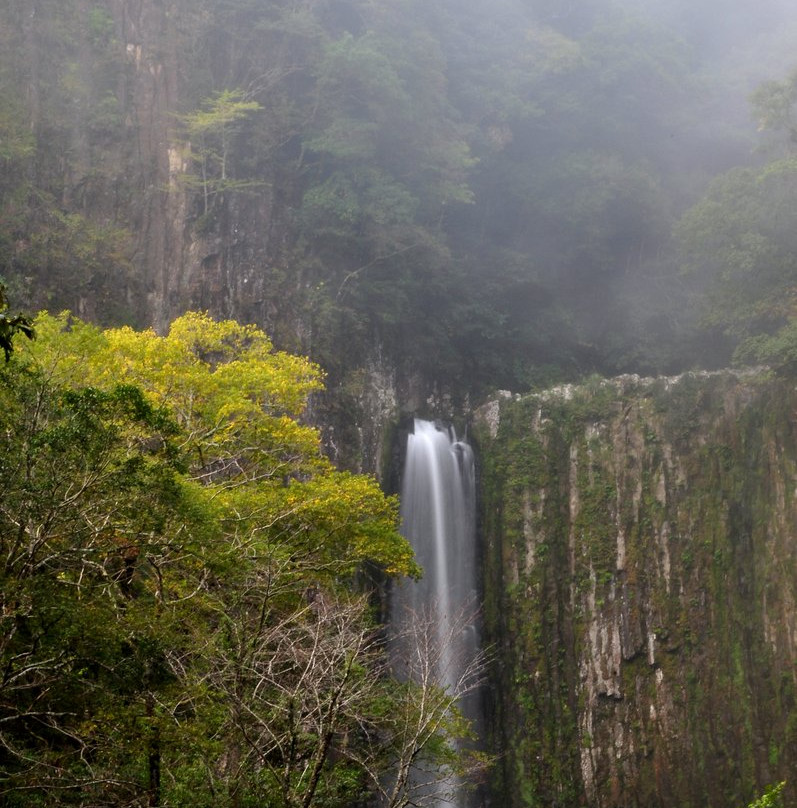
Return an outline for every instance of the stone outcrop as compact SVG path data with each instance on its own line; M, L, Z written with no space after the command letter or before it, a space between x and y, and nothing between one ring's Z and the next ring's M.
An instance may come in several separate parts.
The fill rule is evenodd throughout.
M487 627L495 652L493 722L494 741L501 752L497 775L497 805L518 806L743 806L766 786L797 771L797 390L795 383L756 372L736 374L729 372L647 380L627 377L490 402L482 411L479 432L482 467ZM786 804L794 804L797 783L789 784Z

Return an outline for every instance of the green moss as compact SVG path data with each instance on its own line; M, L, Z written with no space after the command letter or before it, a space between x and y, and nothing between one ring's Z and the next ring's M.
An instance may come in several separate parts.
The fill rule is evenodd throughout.
M765 637L761 604L766 603L777 621L784 587L794 597L795 565L792 556L773 557L774 546L791 540L783 533L793 521L793 510L776 514L775 507L792 508L797 464L797 435L792 420L797 405L794 387L777 380L740 382L734 376L717 374L630 387L595 380L566 398L551 394L508 403L497 441L489 442L484 477L485 527L505 550L492 556L489 580L501 581L498 565L509 556L524 569L529 526L534 534L534 564L513 590L491 593L493 628L507 651L500 698L502 719L508 724L506 756L524 760L523 768L507 767L498 801L503 805L579 805L582 798L580 750L594 747L599 767L613 716L625 715L633 752L617 782L628 801L646 805L721 808L742 803L759 776L773 777L797 765L797 724L792 670L785 673ZM579 670L588 648L592 595L601 620L619 620L628 644L621 668L623 702L592 705L594 731L586 736L577 730L587 704ZM625 563L617 570L618 530L625 536ZM654 632L655 667L648 662L647 635ZM665 724L651 718L650 708L670 710Z

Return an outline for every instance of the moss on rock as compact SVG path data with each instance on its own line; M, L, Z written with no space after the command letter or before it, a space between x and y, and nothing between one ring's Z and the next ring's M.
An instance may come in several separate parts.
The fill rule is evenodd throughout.
M747 804L761 789L797 770L795 695L797 688L797 394L793 381L727 372L648 380L625 376L503 401L488 430L477 431L482 472L487 629L497 654L493 733L503 753L497 772L498 802L510 808L557 805L723 808ZM797 783L790 783L784 795L787 805L797 797Z

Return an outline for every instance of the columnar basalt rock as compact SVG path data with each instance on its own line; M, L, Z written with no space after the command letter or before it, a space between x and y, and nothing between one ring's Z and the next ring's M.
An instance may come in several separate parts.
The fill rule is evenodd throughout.
M487 406L488 419L480 429L488 632L497 651L494 732L502 756L496 779L502 806L725 806L746 804L757 791L797 770L797 392L794 382L755 373L724 372L663 379L618 378L516 399L504 398Z

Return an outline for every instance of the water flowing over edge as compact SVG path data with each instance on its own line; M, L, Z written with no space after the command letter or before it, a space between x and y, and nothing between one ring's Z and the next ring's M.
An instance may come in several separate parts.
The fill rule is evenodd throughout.
M401 531L412 546L424 575L419 581L404 580L391 591L389 630L392 661L396 676L417 680L429 676L451 694L467 692L458 702L459 708L479 732L483 723L481 699L468 683L481 650L480 603L476 525L476 489L474 457L470 446L456 437L453 428L416 418L413 431L408 437L401 489ZM442 789L435 804L452 808L465 808L474 805L474 799L455 780Z

